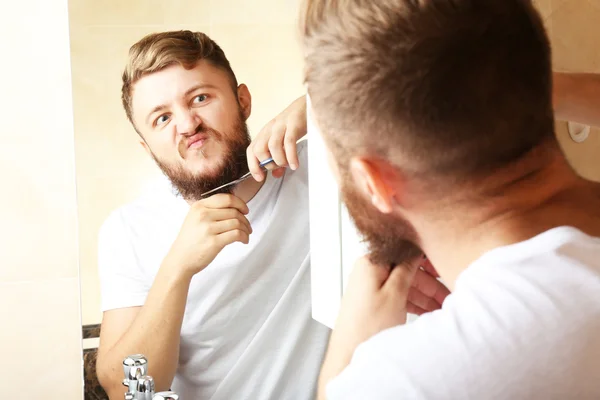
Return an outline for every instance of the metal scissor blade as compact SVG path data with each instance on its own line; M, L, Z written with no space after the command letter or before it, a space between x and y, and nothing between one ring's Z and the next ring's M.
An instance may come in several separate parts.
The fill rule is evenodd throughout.
M220 186L216 188L204 193L200 195L200 199L203 199L207 197L207 196L216 192L219 190L229 186L237 184L250 177L252 173L248 172L241 177L235 180ZM266 169L266 165L274 161L273 160L272 158L268 158L260 163L260 167L264 170Z
M237 184L251 176L251 174L247 173L240 178L220 186L207 192L203 193L200 197L200 199L202 199L215 192L226 187Z

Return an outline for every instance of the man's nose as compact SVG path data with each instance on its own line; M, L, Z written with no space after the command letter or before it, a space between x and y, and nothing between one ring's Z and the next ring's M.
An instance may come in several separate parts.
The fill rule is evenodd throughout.
M190 136L196 133L199 127L202 123L201 118L192 110L186 110L179 113L176 123L177 128L177 132L179 135Z

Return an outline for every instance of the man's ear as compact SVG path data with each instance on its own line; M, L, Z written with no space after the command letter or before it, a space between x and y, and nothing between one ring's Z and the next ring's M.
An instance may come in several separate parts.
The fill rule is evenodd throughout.
M398 189L394 183L396 174L391 172L391 167L381 163L361 158L355 158L350 161L350 172L359 191L361 191L365 197L369 199L373 206L378 209L381 213L388 214L392 212L396 196Z
M251 95L248 88L245 84L240 84L237 89L237 97L245 120L249 119L251 112Z
M145 141L144 139L140 138L139 144L140 142L140 144L144 149L147 153L148 155L152 157L153 155L148 145Z

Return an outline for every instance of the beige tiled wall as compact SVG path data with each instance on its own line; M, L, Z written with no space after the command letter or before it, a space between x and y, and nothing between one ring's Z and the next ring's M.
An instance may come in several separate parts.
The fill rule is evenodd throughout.
M0 166L3 188L0 200L0 318L2 329L0 335L0 386L5 393L14 392L9 397L37 399L82 399L82 376L81 331L77 233L77 211L75 185L74 147L68 29L67 0L24 0L11 3L11 11L0 14L0 51L3 55L0 77L0 91L4 117L0 129Z
M561 71L588 72L600 73L600 0L545 0L546 20L550 35L552 44L554 68ZM557 122L557 135L572 165L583 176L600 182L600 129L593 129L588 139L582 143L576 143L569 136L565 122Z
M100 2L92 0L70 0L70 15L76 148L77 190L79 205L79 226L83 319L84 324L101 322L96 256L97 234L99 227L110 211L122 204L135 198L159 173L138 143L137 136L126 120L120 101L120 77L129 47L144 35L152 32L176 29L202 30L218 42L226 53L239 80L249 86L253 99L253 109L249 124L251 134L257 134L260 128L292 101L303 93L301 55L297 40L296 21L300 0L178 0L169 2L162 0L108 0Z

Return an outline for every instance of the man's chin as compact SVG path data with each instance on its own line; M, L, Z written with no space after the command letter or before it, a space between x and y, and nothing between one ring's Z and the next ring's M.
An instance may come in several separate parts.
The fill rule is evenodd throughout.
M224 168L224 161L221 156L207 157L201 154L192 154L192 156L187 159L185 163L186 164L185 168L188 172L189 176L191 176L195 179L202 179L213 180L222 175Z
M363 198L353 186L347 185L342 185L342 198L347 208L351 219L367 245L370 254L370 258L373 263L384 265L394 265L412 259L420 254L420 248L414 244L416 235L412 226L408 221L402 218L382 214Z
M198 148L190 149L190 153L184 153L185 157L181 160L177 166L170 166L155 159L162 170L169 178L173 185L186 200L197 200L204 193L237 179L248 171L248 164L246 158L246 151L247 145L246 141L232 142L228 145L217 140L209 139L207 144Z
M217 165L216 161L210 160L198 160L198 161L187 166L188 174L187 174L193 181L200 182L218 182L222 181L226 172L224 167L220 161Z

